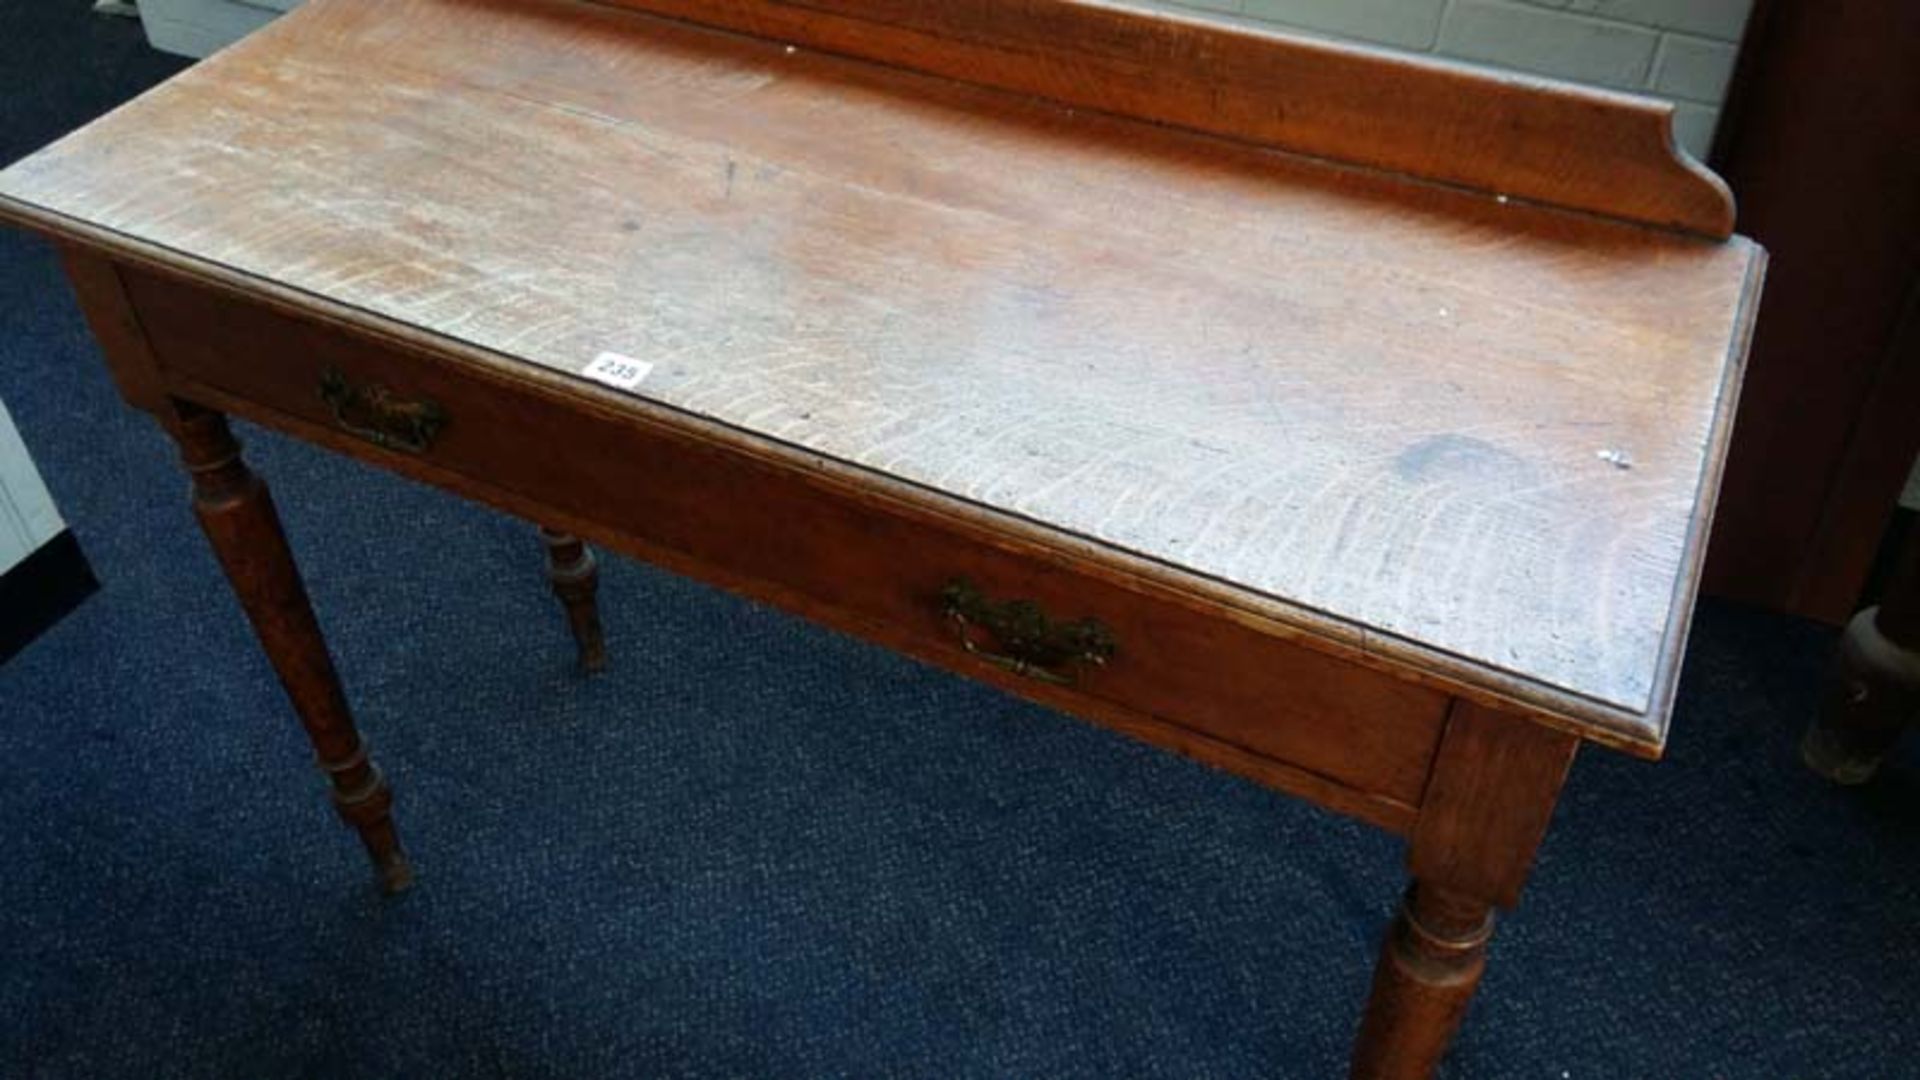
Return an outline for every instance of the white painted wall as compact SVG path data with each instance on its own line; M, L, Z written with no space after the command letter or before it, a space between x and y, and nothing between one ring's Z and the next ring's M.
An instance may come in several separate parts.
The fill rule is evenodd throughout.
M0 574L11 569L60 532L64 525L4 405L0 402Z

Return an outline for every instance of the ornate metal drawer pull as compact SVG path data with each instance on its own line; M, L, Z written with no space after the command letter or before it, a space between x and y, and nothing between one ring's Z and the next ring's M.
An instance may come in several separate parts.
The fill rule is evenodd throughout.
M1080 666L1105 664L1117 651L1112 633L1104 624L1091 617L1070 621L1055 621L1035 602L1020 599L998 602L989 599L967 578L955 578L942 589L943 614L954 623L960 644L969 652L1013 673L1057 685L1074 685ZM973 627L981 627L993 637L1001 652L984 649L973 639Z
M319 390L321 398L330 407L334 421L341 429L381 447L416 454L424 453L447 422L446 412L439 404L429 399L409 400L398 397L390 389L377 383L355 386L338 370L330 368L321 373Z

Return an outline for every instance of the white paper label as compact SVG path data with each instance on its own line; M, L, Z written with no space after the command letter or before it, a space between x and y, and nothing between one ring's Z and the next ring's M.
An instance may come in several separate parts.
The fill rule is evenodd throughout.
M640 383L652 370L652 363L612 352L602 352L581 372L583 376L619 389L631 389Z

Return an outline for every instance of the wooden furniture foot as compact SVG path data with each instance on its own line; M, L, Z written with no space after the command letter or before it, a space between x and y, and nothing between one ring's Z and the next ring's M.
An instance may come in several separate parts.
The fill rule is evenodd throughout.
M176 441L192 481L194 511L310 739L339 815L360 834L384 892L395 893L412 883L412 869L400 845L391 817L391 793L356 727L265 483L247 467L223 414L177 400L162 421Z
M1860 612L1848 625L1839 649L1838 668L1821 712L1800 743L1803 761L1815 772L1840 784L1861 784L1869 780L1908 724L1920 718L1920 529L1904 545L1897 568L1880 605Z
M603 670L606 664L604 637L597 604L598 568L593 552L578 537L542 526L539 532L547 549L549 578L553 591L563 604L578 651L580 668L589 675Z

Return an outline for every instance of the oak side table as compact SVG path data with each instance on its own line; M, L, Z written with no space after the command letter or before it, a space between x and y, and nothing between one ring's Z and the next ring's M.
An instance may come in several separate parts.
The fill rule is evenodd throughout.
M366 754L267 494L227 429L232 414L541 522L589 664L597 659L586 539L771 603L1405 835L1412 881L1382 952L1352 1063L1354 1077L1425 1077L1442 1055L1481 974L1495 909L1514 905L1576 749L1583 741L1654 758L1662 747L1765 258L1733 228L1725 186L1673 148L1667 105L1074 0L314 0L295 14L0 174L0 215L53 237L123 395L179 442L198 515L311 739L338 805L390 890L409 880L384 780Z

